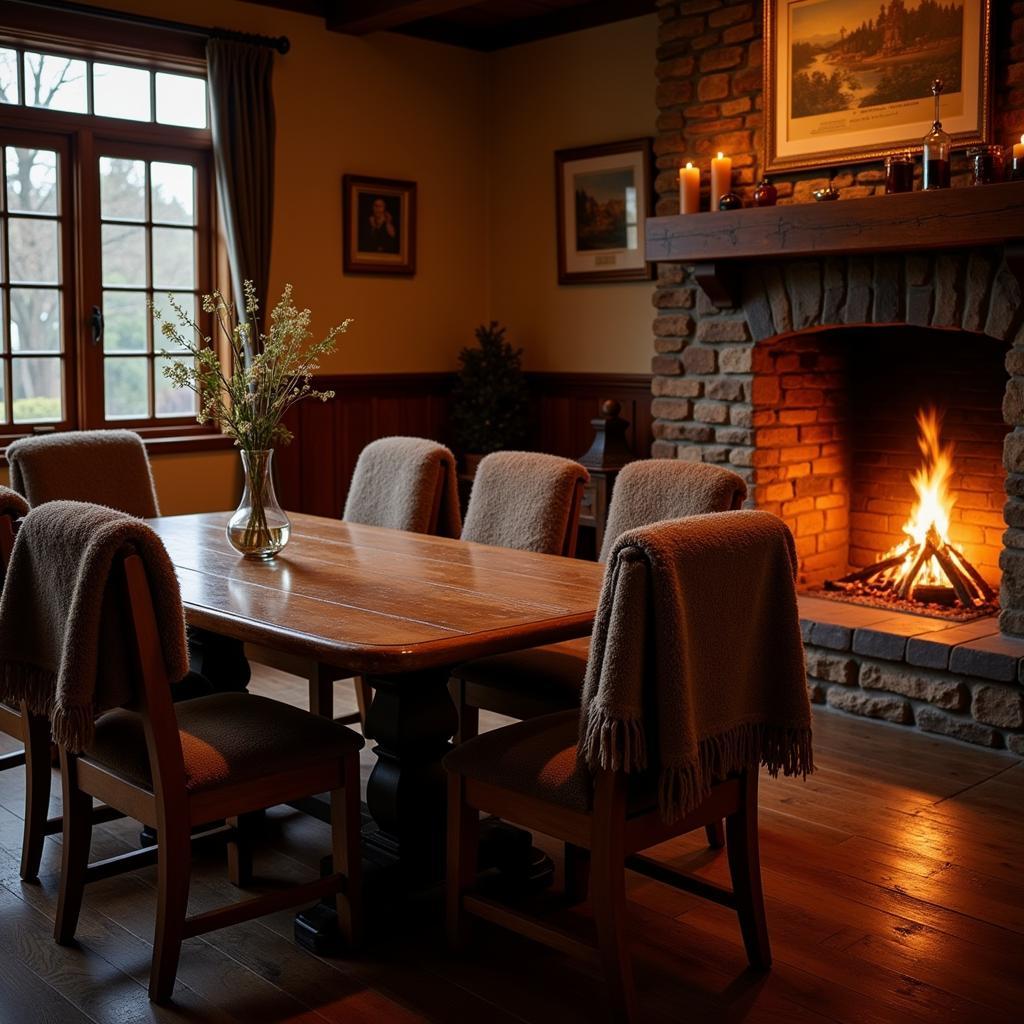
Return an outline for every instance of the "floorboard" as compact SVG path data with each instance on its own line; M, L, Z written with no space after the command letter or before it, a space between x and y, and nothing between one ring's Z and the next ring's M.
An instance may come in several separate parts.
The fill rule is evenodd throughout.
M685 1020L769 1024L1001 1024L1019 1020L1024 998L1024 886L1019 863L1024 841L1024 764L1009 756L815 709L815 749L820 771L807 781L763 779L761 795L762 861L775 964L768 976L747 971L738 928L731 912L634 874L629 877L630 927L642 1012L652 1024ZM374 939L359 958L313 956L293 943L291 911L186 942L173 1006L156 1009L146 996L155 902L154 867L89 887L74 948L60 948L51 941L60 861L60 836L46 839L40 882L26 885L18 877L23 806L23 771L0 772L0 1024L121 1024L177 1022L339 1024L549 1024L587 1024L603 1018L606 1004L600 973L487 925L480 925L469 954L454 958L445 951L441 924L428 903L389 925L390 940ZM308 880L330 845L327 826L286 808L273 808L266 817L254 882ZM710 880L728 883L726 860L695 833L658 848L656 855ZM206 852L195 860L190 908L202 911L237 897L217 852ZM271 669L256 668L252 690L303 707L307 684ZM95 828L93 856L112 856L137 845L139 826L123 819ZM336 714L355 709L352 687L340 682L336 689ZM538 836L537 843L557 857L559 844ZM374 760L369 748L363 755L364 783ZM483 729L502 724L496 716L482 716ZM55 775L53 811L59 811L59 783ZM0 754L16 746L0 737ZM586 925L586 907L575 914Z

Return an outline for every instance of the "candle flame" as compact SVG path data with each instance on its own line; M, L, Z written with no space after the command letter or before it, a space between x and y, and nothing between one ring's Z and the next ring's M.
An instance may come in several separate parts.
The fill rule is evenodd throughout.
M723 159L724 156L723 152L719 151L717 155L717 159ZM1022 142L1024 142L1024 137L1022 137Z
M685 165L686 169L692 169L693 166L692 161L688 161Z
M1022 134L1020 140L1021 144L1024 144L1024 134Z

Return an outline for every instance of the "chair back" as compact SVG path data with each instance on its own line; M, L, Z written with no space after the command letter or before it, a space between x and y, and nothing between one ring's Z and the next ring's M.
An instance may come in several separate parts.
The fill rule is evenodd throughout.
M457 536L461 525L458 508L454 455L443 445L426 439L405 437L387 437L371 442L359 455L343 512L344 521L364 525L377 526L420 533Z
M461 539L479 543L571 557L575 554L578 525L583 488L590 478L587 470L575 461L543 453L527 452L497 452L485 456L479 464L474 480Z
M599 561L606 561L617 538L626 531L661 521L739 509L747 494L746 484L736 472L715 465L667 459L650 459L631 462L620 471L615 481Z
M63 432L29 437L14 442L6 448L13 488L25 496L32 508L52 500L74 500L107 506L140 518L159 516L159 507L148 458L139 434L124 430L96 430Z
M22 496L9 488L0 485L0 590L2 587L13 548L18 520L28 513L29 509L28 504Z

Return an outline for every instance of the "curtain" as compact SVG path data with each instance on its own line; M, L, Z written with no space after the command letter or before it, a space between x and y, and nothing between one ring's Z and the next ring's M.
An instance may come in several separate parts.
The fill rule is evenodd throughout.
M266 307L269 279L274 194L275 118L272 88L273 52L267 47L213 37L207 43L208 79L218 198L226 235L235 305L244 305L243 281L252 280L262 312Z

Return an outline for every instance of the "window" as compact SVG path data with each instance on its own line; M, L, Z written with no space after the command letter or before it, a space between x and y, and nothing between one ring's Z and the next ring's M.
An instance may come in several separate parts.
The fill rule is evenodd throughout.
M168 341L153 327L150 303L169 316L168 291L188 314L203 323L198 296L212 287L213 233L212 163L205 78L194 73L36 47L21 47L0 41L0 424L0 443L33 431L126 425L151 437L208 434L195 423L195 395L172 388L161 371L169 360L190 357L168 349Z

